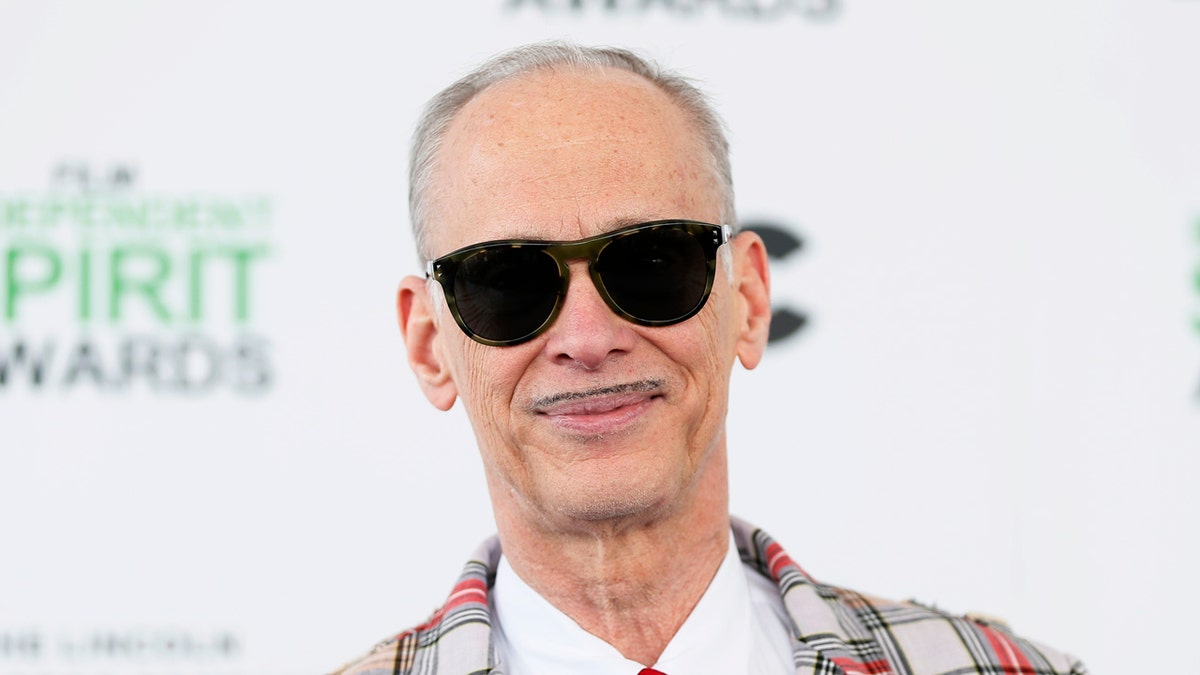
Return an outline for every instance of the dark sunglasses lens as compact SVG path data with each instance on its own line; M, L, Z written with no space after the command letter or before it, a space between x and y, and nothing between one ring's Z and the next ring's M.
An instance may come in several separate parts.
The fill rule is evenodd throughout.
M669 323L690 315L703 302L708 279L707 252L695 236L681 229L659 228L639 232L616 239L603 250L596 263L598 273L610 297L625 312L643 322Z
M537 249L528 247L503 247L478 252L462 261L455 274L453 292L461 321L475 334L488 340L503 341L517 340L532 335L553 312L560 286L558 267L553 258Z

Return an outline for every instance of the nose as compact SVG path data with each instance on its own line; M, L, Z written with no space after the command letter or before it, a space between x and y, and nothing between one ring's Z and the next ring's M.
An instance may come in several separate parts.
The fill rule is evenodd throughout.
M576 366L588 370L596 370L612 359L631 350L636 339L636 333L632 324L614 313L605 302L589 276L586 262L575 261L570 264L570 282L564 303L554 323L547 332L545 354L559 364Z

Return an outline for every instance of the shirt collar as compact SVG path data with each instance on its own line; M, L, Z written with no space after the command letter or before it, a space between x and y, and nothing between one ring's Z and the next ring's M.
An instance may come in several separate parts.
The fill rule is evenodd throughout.
M751 598L745 574L732 535L726 554L701 599L667 646L656 664L640 664L625 658L612 646L586 631L527 585L510 566L506 558L501 557L491 594L494 640L504 671L510 673L569 672L580 675L634 675L644 666L651 666L670 674L717 672L726 673L746 672L751 656Z

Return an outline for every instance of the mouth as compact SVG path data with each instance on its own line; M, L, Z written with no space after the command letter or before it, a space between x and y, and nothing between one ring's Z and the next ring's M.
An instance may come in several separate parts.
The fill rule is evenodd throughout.
M659 380L644 380L640 381L573 392L564 392L537 399L533 403L531 408L534 413L545 418L556 427L574 434L589 436L602 436L626 429L637 421L663 395L663 382Z

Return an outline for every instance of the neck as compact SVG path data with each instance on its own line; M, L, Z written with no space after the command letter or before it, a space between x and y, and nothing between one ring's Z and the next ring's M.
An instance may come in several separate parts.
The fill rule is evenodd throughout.
M703 595L727 551L729 532L727 473L723 451L700 476L686 498L665 512L557 527L514 516L514 510L495 503L497 522L504 553L515 571L528 585L586 630L617 648L626 658L652 666Z

